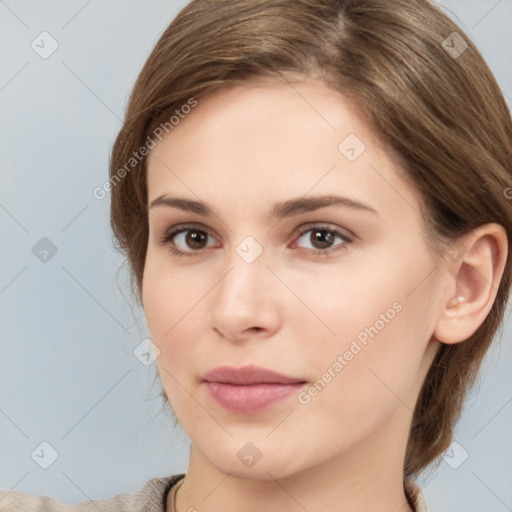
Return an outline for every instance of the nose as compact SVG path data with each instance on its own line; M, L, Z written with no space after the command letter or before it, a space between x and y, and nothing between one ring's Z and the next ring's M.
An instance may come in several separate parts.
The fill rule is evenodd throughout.
M226 270L218 283L212 291L212 306L210 312L210 327L228 340L240 341L256 337L261 338L269 337L280 328L281 317L280 310L282 302L280 300L282 285L267 265L264 251L252 264L245 261L235 253L230 257Z

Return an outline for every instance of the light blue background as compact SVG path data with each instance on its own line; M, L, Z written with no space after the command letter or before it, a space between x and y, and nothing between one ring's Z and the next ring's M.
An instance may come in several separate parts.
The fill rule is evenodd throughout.
M110 149L120 125L127 97L142 65L159 36L186 1L134 0L48 1L0 0L0 227L0 488L49 495L70 503L102 498L137 489L150 478L187 471L188 442L183 432L173 430L171 419L160 409L159 386L153 384L155 365L146 367L133 356L133 349L148 335L143 318L133 304L122 259L111 246L107 200L95 200L91 191L105 182ZM454 438L470 455L457 470L445 463L420 478L431 512L503 512L512 510L512 335L509 323L489 354L480 382L473 391ZM512 106L512 0L445 0L441 5L477 43ZM44 440L57 449L59 457L49 469L41 469L29 455ZM55 53L44 60L31 48L31 42L45 30L60 44ZM57 254L46 263L40 262L31 251L34 244L46 236L57 246Z

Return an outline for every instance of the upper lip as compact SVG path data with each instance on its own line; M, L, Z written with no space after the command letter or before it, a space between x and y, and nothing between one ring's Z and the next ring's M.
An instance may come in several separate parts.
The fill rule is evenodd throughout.
M280 384L303 383L305 380L284 375L269 369L252 365L248 365L242 367L222 366L215 368L204 375L203 380L209 382L215 382L231 384L244 385L267 383L270 384Z

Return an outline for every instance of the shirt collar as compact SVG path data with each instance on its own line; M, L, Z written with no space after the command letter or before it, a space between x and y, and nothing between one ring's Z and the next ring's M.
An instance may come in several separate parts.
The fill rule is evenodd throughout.
M427 503L421 487L420 487L418 483L411 479L406 478L404 481L404 489L407 496L415 512L428 512Z

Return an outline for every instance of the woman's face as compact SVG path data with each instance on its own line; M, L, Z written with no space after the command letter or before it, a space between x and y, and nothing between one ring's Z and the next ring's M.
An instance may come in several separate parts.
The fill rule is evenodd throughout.
M378 148L371 131L346 99L317 80L291 84L231 86L209 94L150 152L148 163L148 190L149 208L149 240L143 280L143 303L151 338L160 351L157 363L163 386L177 417L200 458L224 473L262 479L283 477L339 457L352 457L352 463L367 464L370 454L392 454L394 461L404 448L416 398L439 343L431 338L445 293L441 276L425 245L418 195L395 171L392 161ZM205 383L205 374L220 366L245 367L252 364L289 376L296 384L277 384L281 379L261 379L259 385ZM191 208L173 206L161 198L186 200ZM347 198L328 204L323 198L336 196ZM165 236L175 228L184 230L173 236ZM229 381L229 375L210 379Z

